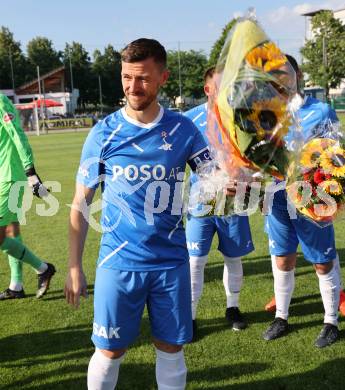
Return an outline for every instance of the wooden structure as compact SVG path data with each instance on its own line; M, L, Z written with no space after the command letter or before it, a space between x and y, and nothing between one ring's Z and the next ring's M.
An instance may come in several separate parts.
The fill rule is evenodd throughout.
M44 95L44 93L65 92L65 66L60 67L45 74L40 77L41 85L41 91ZM20 86L15 89L16 95L30 95L39 93L39 88L38 79L34 79L36 80L31 81Z

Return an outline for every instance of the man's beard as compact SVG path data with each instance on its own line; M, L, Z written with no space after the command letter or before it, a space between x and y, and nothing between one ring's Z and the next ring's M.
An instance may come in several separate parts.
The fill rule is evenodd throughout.
M149 107L152 102L156 100L157 96L152 94L148 96L147 96L145 100L141 102L135 102L133 104L129 98L127 98L128 105L135 111L142 111Z

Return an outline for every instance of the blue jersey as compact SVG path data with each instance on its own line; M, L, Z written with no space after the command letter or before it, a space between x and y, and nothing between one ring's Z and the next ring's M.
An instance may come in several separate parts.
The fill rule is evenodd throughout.
M204 103L193 108L184 113L185 116L191 119L203 136L206 143L208 143L208 140L206 136L207 122L207 103Z
M248 217L235 215L228 217L213 217L199 218L189 215L187 221L186 235L188 248L190 256L196 256L198 257L208 255L215 232L217 232L219 244L218 248L221 253L226 256L233 257L243 256L249 253L254 249L252 241ZM204 137L205 142L209 142L206 136L207 122L207 104L202 104L186 112L185 115L190 118ZM193 174L190 181L194 182L197 180L197 174Z
M206 103L199 105L185 112L184 115L192 120L192 121L196 126L202 135L206 143L208 144L209 142L206 135L207 125L207 103ZM197 175L192 173L190 179L192 184L196 182L197 180Z
M187 161L193 170L204 160L209 159L208 147L200 133L190 120L177 113L161 108L158 117L151 124L144 124L136 121L128 116L124 108L106 117L93 128L88 136L84 145L78 174L77 181L87 187L96 189L101 182L102 194L102 212L101 223L103 232L98 262L99 267L133 271L163 270L175 267L187 261L188 255L182 219L182 186Z
M297 131L292 127L285 138L287 145L291 145L294 140L300 141L298 138L302 137L304 143L315 137L325 137L329 131L331 126L339 121L335 112L329 105L309 96L306 96L303 104L298 111L297 114L302 131ZM285 190L275 192L273 206L279 209L286 210L287 208L287 194Z

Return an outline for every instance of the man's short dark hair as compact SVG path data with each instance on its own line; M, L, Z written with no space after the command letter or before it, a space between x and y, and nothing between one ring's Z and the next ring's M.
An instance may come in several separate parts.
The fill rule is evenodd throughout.
M206 83L209 78L210 80L213 76L216 70L216 66L212 66L208 68L207 68L205 72L204 73L204 82Z
M292 56L288 54L285 54L286 57L288 61L296 73L297 75L300 71L299 66L295 58Z
M160 64L165 69L167 61L167 56L165 48L160 44L157 40L144 38L140 38L130 43L122 50L121 55L121 59L123 62L132 63L142 61L151 58L158 64Z

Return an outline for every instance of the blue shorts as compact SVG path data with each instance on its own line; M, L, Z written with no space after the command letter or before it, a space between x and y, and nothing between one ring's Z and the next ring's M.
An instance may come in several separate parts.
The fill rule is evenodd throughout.
M326 263L336 259L336 253L334 231L333 224L326 227L320 227L303 217L297 215L297 219L290 219L288 211L272 207L272 213L266 217L265 230L269 237L269 249L271 255L283 256L297 252L298 243L300 245L305 259L312 263Z
M186 225L186 235L188 251L190 256L204 256L208 254L210 250L214 234L217 232L219 240L218 250L227 257L239 257L247 254L254 250L248 217L235 215L226 218L218 217L214 217L198 218L188 215Z
M152 334L157 339L173 345L182 345L190 341L192 336L191 293L189 263L187 262L175 268L167 270L142 272L124 271L113 269L98 268L96 274L94 302L94 319L92 339L95 346L101 349L112 350L125 348L132 343L138 335L145 304L147 305Z

